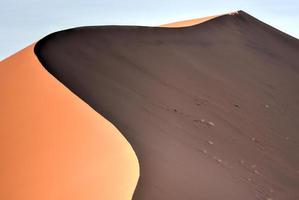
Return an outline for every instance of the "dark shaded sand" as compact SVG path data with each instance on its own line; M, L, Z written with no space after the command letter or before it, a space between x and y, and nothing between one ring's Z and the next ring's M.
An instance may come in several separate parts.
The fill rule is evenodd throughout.
M112 122L128 140L137 154L140 165L140 178L133 199L140 200L200 200L247 200L252 199L271 200L294 200L299 198L299 147L298 143L299 119L299 41L275 29L240 11L239 14L221 16L195 26L180 28L131 27L119 26L85 27L63 31L49 35L37 43L35 52L46 69L93 108Z

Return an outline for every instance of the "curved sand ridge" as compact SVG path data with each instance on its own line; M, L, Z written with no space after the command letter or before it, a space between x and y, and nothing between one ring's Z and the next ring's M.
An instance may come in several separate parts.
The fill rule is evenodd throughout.
M105 200L116 199L120 200L131 199L137 182L139 170L137 158L131 147L115 127L62 85L41 66L33 51L34 44L23 50L0 63L0 72L1 76L0 83L1 98L0 111L0 200L7 200L97 200L101 199Z
M222 15L214 15L216 16L211 16L200 18L193 19L170 23L162 25L160 26L163 27L174 28L178 28L192 26L202 23L215 18L220 16Z
M2 97L0 130L1 134L1 157L2 169L0 187L6 192L1 192L0 199L55 199L60 198L71 199L130 199L137 180L139 170L137 161L134 154L128 145L118 137L119 132L108 122L92 110L61 85L47 73L36 59L33 53L33 44L25 49L12 56L1 63L1 72L5 75L1 82ZM187 22L198 23L208 20L204 18ZM182 23L170 25L182 26ZM81 176L81 180L72 177ZM91 150L85 148L96 148ZM92 160L87 157L94 157Z
M223 15L196 26L181 28L130 27L114 26L76 28L52 34L38 42L34 50L46 69L92 107L118 127L133 147L138 157L140 166L140 178L133 199L143 200L188 199L203 199L207 200L224 199L238 200L265 199L298 199L298 180L299 159L297 155L298 149L299 112L298 108L299 74L298 63L299 41L263 23L243 12L236 14Z

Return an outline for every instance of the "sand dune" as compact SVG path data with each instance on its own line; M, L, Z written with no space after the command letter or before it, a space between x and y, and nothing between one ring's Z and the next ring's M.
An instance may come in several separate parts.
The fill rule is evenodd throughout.
M211 16L200 18L195 19L187 20L176 22L165 24L160 26L163 27L173 28L180 27L186 27L196 25L207 21L213 19L217 17L219 17L219 15L214 15L216 16Z
M237 14L217 17L198 25L184 28L127 27L113 26L76 28L52 34L37 43L35 51L39 59L48 71L97 111L111 121L131 143L139 159L141 174L133 199L139 200L192 199L202 199L206 200L225 199L235 200L268 199L294 200L299 198L299 147L298 143L299 117L299 41L263 23L242 11Z
M0 200L84 200L115 199L122 200L131 198L137 182L139 169L137 159L131 147L115 127L62 85L41 66L33 51L33 44L0 63L0 89L1 93L0 108Z

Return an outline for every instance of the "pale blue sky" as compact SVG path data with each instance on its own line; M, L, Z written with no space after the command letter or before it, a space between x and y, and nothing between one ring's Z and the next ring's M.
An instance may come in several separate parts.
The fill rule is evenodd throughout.
M245 0L203 0L205 1L197 0L0 0L0 60L1 60L52 32L64 29L78 26L115 24L116 25L158 25L170 22L230 12L239 10L243 10L265 22L299 39L299 0Z

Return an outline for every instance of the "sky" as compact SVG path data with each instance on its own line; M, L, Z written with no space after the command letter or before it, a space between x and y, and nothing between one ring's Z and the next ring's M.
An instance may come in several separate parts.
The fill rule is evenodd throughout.
M38 40L51 33L56 31L79 26L100 25L134 25L155 26L171 22L207 16L227 13L239 10L242 10L267 23L299 39L299 0L246 0L248 1L240 0L169 0L0 0L0 61Z

